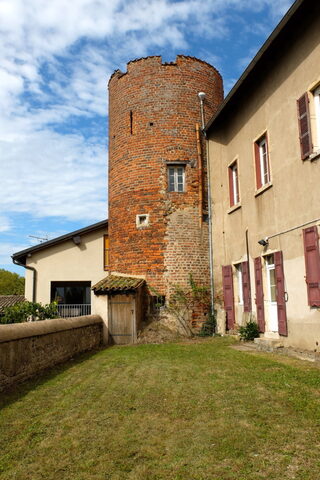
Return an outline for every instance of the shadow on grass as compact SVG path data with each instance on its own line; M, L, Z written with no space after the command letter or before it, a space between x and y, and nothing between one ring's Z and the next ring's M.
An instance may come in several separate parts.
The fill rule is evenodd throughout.
M110 348L110 346L101 346L92 350L80 353L70 359L58 364L36 373L31 377L18 383L8 387L4 390L0 392L0 409L14 403L19 400L37 387L41 386L47 382L53 379L58 375L66 372L71 368L85 362L100 352Z

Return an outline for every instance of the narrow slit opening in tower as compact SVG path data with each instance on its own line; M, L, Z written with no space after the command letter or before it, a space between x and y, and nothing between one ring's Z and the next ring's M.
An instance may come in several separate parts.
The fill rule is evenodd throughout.
M131 109L130 111L130 133L132 136L133 132L133 113Z

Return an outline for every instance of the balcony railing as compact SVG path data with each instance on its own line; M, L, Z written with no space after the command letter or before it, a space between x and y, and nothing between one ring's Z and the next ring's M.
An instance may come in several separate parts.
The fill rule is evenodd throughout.
M89 315L91 314L91 304L58 304L57 306L58 312L58 316L63 318L80 316Z

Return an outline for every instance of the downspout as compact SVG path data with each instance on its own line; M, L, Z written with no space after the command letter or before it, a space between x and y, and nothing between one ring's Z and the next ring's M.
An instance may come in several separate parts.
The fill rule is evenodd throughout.
M213 250L212 227L212 217L211 194L211 177L210 173L209 150L209 143L204 130L202 130L205 138L206 146L207 175L207 186L208 194L207 192L208 204L208 216L209 238L209 255L210 277L211 304L211 317L213 320L215 314L214 305L214 287L213 264ZM216 326L215 324L213 335L216 333Z
M209 148L205 130L204 107L203 103L205 98L205 92L199 92L198 96L200 103L200 107L202 127L201 129L205 139L206 147L206 151L207 177L207 191L208 210L209 250L209 257L210 279L210 285L211 307L211 318L214 319L214 289L213 266L213 252L212 229L212 218L211 195L211 181L209 155ZM213 335L216 333L216 326L215 324Z
M245 233L246 239L246 249L248 265L248 279L250 286L250 312L252 315L252 301L251 288L251 284L250 267L249 250L248 233L248 228L247 228Z
M36 269L33 267L28 266L16 260L13 256L11 257L14 264L20 266L24 267L24 268L32 271L33 273L33 280L32 297L32 302L35 303L36 301L36 289L37 273Z
M197 148L198 164L198 173L199 195L199 226L201 230L202 225L203 205L203 184L202 175L203 177L202 168L202 161L200 135L200 130L199 125L197 122L195 127L196 131Z

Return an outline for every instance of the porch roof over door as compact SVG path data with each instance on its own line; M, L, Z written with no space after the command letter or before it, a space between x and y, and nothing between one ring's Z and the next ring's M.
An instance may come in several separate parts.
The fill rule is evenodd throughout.
M101 295L115 293L124 293L131 292L136 290L145 284L145 280L140 278L128 277L117 275L109 275L94 285L92 289L96 295Z

